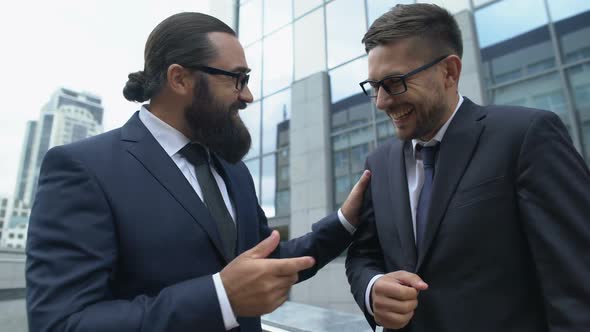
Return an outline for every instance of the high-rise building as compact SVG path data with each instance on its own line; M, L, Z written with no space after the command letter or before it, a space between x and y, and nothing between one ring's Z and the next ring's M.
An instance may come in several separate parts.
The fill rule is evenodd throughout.
M52 96L49 102L42 107L40 120L28 122L18 175L15 199L24 201L31 206L36 190L38 177L41 165L46 152L52 147L73 142L102 132L103 108L101 99L97 96L84 92L78 92L60 87Z
M2 235L9 219L10 215L9 216L10 210L9 212L10 203L9 205L10 200L8 197L0 196L0 240L2 239Z
M211 12L235 29L245 50L247 61L252 70L249 86L255 101L240 114L252 134L252 148L244 161L252 173L261 205L269 218L269 224L292 238L308 231L312 223L339 207L362 172L365 157L384 141L391 139L395 132L388 118L365 97L357 83L367 78L367 58L361 40L371 23L392 6L416 2L411 0L211 0ZM448 0L426 1L417 2L435 2L453 13L462 31L464 47L463 64L459 92L480 104L511 104L545 109L558 113L568 128L576 148L590 162L590 37L590 0ZM312 279L294 287L291 293L291 300L347 311L358 311L348 291L342 258L330 263Z

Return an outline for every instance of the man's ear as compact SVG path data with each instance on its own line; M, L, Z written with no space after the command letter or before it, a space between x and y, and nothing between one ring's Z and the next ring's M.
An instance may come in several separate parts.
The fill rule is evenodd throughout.
M184 96L188 96L192 94L194 81L192 77L191 72L186 69L180 65L176 64L173 64L168 67L167 72L167 83L171 91L178 95Z
M462 62L460 58L456 55L450 55L444 60L445 66L444 74L445 74L444 81L445 79L445 87L448 88L454 87L458 88L458 84L461 72L462 66Z

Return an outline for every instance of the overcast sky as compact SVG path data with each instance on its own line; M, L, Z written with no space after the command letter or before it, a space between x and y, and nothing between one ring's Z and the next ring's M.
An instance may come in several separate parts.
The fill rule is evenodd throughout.
M209 0L36 0L0 2L0 152L0 195L13 196L24 136L26 121L39 119L41 108L55 90L62 86L76 90L89 91L102 97L104 108L104 128L108 130L121 126L139 106L125 100L121 92L129 73L143 69L143 48L148 35L161 20L177 12L192 11L209 12Z

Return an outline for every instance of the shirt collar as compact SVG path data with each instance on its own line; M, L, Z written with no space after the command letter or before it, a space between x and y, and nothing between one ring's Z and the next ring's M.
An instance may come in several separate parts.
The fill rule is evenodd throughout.
M437 132L432 139L426 142L418 139L412 139L412 145L414 156L416 158L416 145L420 144L424 146L431 146L436 144L442 142L443 137L457 111L462 104L464 100L463 96L459 93L459 99L454 111L447 121L443 125Z
M144 104L139 111L139 118L156 140L170 157L177 153L187 144L191 141L179 131L160 119L149 111Z

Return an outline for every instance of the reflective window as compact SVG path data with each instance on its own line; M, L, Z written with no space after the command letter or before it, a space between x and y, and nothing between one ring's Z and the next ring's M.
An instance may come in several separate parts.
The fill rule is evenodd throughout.
M367 123L372 120L372 109L370 100L365 95L361 93L333 105L333 110L331 117L331 123L332 131L337 131L361 125Z
M558 114L567 127L570 128L570 121L567 110L559 76L556 72L543 76L500 88L494 90L493 97L493 103L497 104L522 106L536 108L553 111Z
M248 2L241 5L240 10L239 31L239 38L243 45L248 45L257 40L261 38L262 34L262 0L253 0Z
M320 71L325 70L325 47L324 18L324 11L322 7L303 17L294 23L294 48L295 56L294 60L295 70L295 81Z
M586 0L548 0L549 8L552 20L557 21L574 16L581 14L590 10L590 1Z
M437 5L446 9L451 13L454 14L459 12L463 10L468 10L469 8L469 0L419 0L416 2L421 3L432 3Z
M262 178L261 185L262 183L261 198L261 206L265 213L268 218L276 216L276 205L275 201L276 193L276 171L277 167L275 154L271 154L271 155L264 157L262 163Z
M335 0L326 5L327 37L328 67L332 68L347 61L363 54L364 52L364 47L361 42L363 36L366 31L365 14L365 10L363 1L353 0Z
M295 0L294 3L294 11L295 17L298 17L304 14L310 10L321 5L323 1L321 0Z
M385 121L377 124L377 138L378 144L385 142L395 135L395 128L393 124L389 121Z
M475 12L475 19L479 42L480 47L486 47L531 31L548 23L548 19L543 0L504 0L485 7Z
M268 34L292 21L292 0L265 0L264 3L264 33Z
M334 202L336 207L340 207L340 206L346 199L352 187L350 180L350 175L344 175L346 176L336 177L334 181Z
M245 54L248 65L251 70L248 86L253 96L254 100L260 99L261 95L262 69L262 49L261 42L256 42L258 43L253 44L245 49Z
M264 40L263 61L263 94L266 96L276 91L286 87L292 82L293 61L292 46L292 26L290 25L269 36Z
M568 70L567 73L570 85L572 89L572 93L574 100L574 104L579 117L582 134L583 144L585 148L585 156L588 163L590 164L590 63L586 63L584 64L575 66Z
M388 11L396 5L399 4L411 4L415 2L412 0L398 0L394 1L390 0L367 0L367 6L369 22L369 26L378 18L383 14Z
M250 150L245 158L249 158L254 157L260 155L261 129L260 131L261 122L260 124L261 119L260 102L256 102L251 104L245 109L240 111L240 116L250 133L252 140L252 142Z
M269 97L263 99L263 137L262 141L263 143L263 153L267 153L277 149L277 145L282 135L280 134L289 128L284 124L290 117L291 98L290 89L288 89Z
M289 148L281 150L277 154L276 184L276 215L281 216L290 215L290 178L289 173L290 169L289 164Z
M590 1L584 0L573 0L559 1L551 0L549 2L552 18L555 22L555 30L560 42L562 57L564 63L571 63L590 58L590 25L587 23L590 22Z
M329 72L331 88L331 96L332 104L347 97L361 93L363 93L361 88L358 83L366 79L367 77L368 68L367 57L363 57L354 61L332 70Z
M519 37L485 48L481 50L484 81L488 87L495 86L517 80L552 69L556 66L555 56L547 27L544 27L531 37L527 35ZM528 39L529 43L525 43L523 39Z
M473 0L473 3L475 7L483 5L492 1L495 1L493 0Z

